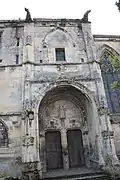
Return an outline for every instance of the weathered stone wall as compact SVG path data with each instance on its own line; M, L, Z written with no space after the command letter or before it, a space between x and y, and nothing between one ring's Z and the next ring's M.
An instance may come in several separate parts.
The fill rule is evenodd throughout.
M0 87L1 85L0 92L0 97L1 101L0 108L0 113L2 114L9 113L13 112L13 113L22 111L21 110L22 104L21 100L22 96L22 83L21 79L22 73L22 68L20 67L15 66L13 67L5 67L1 66L0 69Z
M78 29L78 26L77 28L75 23L72 28L70 25L66 26L64 29L60 27L50 27L51 23L50 23L45 26L47 27L38 27L41 25L37 25L37 27L35 27L35 62L39 63L41 59L43 62L56 63L55 58L56 60L55 53L55 48L65 48L66 60L68 62L79 62L83 61L81 59L82 57L84 61L86 61L86 57L84 40L82 34L81 30Z
M21 161L21 119L20 114L16 114L16 116L13 112L13 114L8 113L8 115L3 114L5 115L0 116L0 120L1 120L5 123L7 128L8 128L8 138L9 146L7 147L1 147L0 150L0 177L13 176L13 175L16 176L16 173L18 177L20 174L20 166L19 168Z
M100 61L101 56L106 49L109 53L114 54L120 54L120 36L112 35L114 36L110 35L111 36L103 35L94 35L95 45L96 43L97 52L98 60ZM114 132L115 142L116 150L119 157L120 157L120 130L119 126L120 120L120 115L118 114L116 114L111 116L112 127Z
M118 123L114 124L116 123L112 124L113 129L114 133L115 140L115 144L118 157L120 158L120 124Z
M93 153L100 130L102 131L106 130L102 121L103 125L102 130L98 128L99 122L96 108L97 102L101 103L103 102L106 107L106 99L99 65L95 61L99 59L100 52L96 57L96 48L98 44L95 46L91 31L90 23L85 24L81 24L77 21L70 21L64 22L61 26L61 21L52 20L40 21L35 20L35 23L24 24L24 27L12 27L8 26L2 30L2 37L0 53L0 59L2 59L0 66L0 116L8 128L9 147L4 148L0 148L0 173L4 172L5 176L10 176L14 171L14 176L20 176L20 161L22 156L23 162L32 162L38 160L39 148L38 110L40 102L49 89L51 87L59 85L60 81L65 81L69 84L73 85L76 87L81 86L84 92L88 91L91 96L94 100L93 106L90 107L87 100L84 101L87 113L89 114L88 121L89 119L89 138L93 147L92 148L92 153ZM30 126L28 121L21 119L22 107L26 110L32 110L34 113L34 119ZM55 48L65 48L65 52L66 62L56 62ZM19 54L19 64L16 66L16 54ZM17 44L17 38L20 38L19 43L19 47ZM8 171L8 167L13 167L13 170ZM23 149L23 138L25 138L25 144ZM56 112L53 112L52 117L56 116ZM70 109L72 108L70 104L66 108ZM70 123L67 120L68 126L70 128ZM29 142L30 138L32 138L33 142ZM28 128L28 132L26 134L26 127ZM104 122L104 117L103 112L102 117ZM68 109L69 115L71 113ZM91 118L94 122L90 121ZM16 167L18 171L14 169Z
M98 60L100 58L102 54L105 49L105 48L109 49L112 54L115 50L119 55L120 51L120 36L110 35L112 36L107 35L109 36L105 35L94 35L95 44L97 49Z
M19 55L19 64L22 63L23 55L23 27L19 27L15 26L16 27L10 27L13 25L9 26L5 28L0 28L0 31L2 31L1 36L1 43L0 54L0 58L2 61L0 64L1 65L9 65L16 64L16 55ZM19 46L17 46L17 40L19 37Z
M23 56L23 28L11 27L6 25L6 28L0 28L0 31L2 31L1 37L0 60L1 58L0 65L0 97L1 101L0 106L0 118L5 124L7 128L8 134L8 147L1 147L0 150L0 177L13 176L20 176L21 146L21 122L22 100L22 68L19 64L21 64ZM19 63L17 66L16 63L16 54L20 55L19 56ZM19 46L17 46L17 40L18 36L20 38L19 42Z

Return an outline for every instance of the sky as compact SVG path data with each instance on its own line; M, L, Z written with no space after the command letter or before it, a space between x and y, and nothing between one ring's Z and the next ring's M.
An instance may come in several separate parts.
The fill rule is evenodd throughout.
M59 0L61 1L55 0L0 0L0 20L11 19L16 19L20 18L21 19L25 19L26 14L24 10L24 7L26 7L30 10L32 18L62 18L81 19L83 15L86 11L90 9L92 11L89 15L89 19L91 22L92 33L95 34L103 34L120 35L120 13L115 5L115 2L119 0Z

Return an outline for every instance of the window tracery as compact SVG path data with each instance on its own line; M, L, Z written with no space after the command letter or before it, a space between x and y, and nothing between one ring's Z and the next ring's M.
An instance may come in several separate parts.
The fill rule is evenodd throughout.
M0 148L3 147L7 147L8 145L8 134L7 129L3 122L0 120Z
M101 58L101 69L103 81L106 95L109 109L111 113L120 113L120 90L113 89L112 85L115 81L120 82L120 73L116 70L115 69L112 65L109 59L109 57L111 54L107 52L105 52Z

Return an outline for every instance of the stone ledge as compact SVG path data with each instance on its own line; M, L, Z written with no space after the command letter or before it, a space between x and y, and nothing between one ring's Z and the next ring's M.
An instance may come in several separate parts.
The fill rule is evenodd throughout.
M17 151L19 150L14 148L14 151L13 149L8 147L9 148L0 148L0 159L11 158L15 157L16 151Z
M22 112L23 111L18 111L20 112L14 112L2 113L0 111L0 117L5 116L20 116Z

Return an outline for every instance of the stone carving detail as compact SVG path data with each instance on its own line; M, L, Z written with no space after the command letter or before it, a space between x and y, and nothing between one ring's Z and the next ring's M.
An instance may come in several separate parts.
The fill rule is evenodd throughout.
M26 38L26 45L32 45L32 38L29 34Z
M12 123L15 128L16 128L20 127L21 123L19 120L13 120Z
M98 155L98 135L96 135L95 141L95 145L93 147L91 144L91 160L95 160L98 161L99 160Z
M116 2L115 4L118 8L118 9L120 12L120 0L119 1L119 2Z
M60 71L64 72L66 70L66 66L64 65L58 65L57 67L58 71Z
M26 12L26 17L25 22L29 23L33 21L32 20L31 15L29 9L25 8L24 8Z
M8 145L8 134L7 129L3 123L4 122L0 121L0 147L7 147Z
M101 95L99 99L98 106L98 111L99 115L103 116L101 115L105 114L109 115L109 110L107 104L106 97Z
M106 100L104 96L101 96L100 99L100 107L103 108L105 107L105 100Z
M91 11L92 10L87 10L89 11L86 11L82 19L83 24L84 23L88 23L89 22L88 19L88 15Z
M22 164L22 157L20 156L18 156L15 158L15 162L19 164Z
M31 102L32 106L32 108L36 108L35 107L37 101L37 97L34 95Z
M37 163L35 162L31 162L27 163L24 163L24 167L26 171L33 170L37 169Z
M120 123L120 116L112 115L110 115L110 119L111 123L116 124L116 123Z
M23 140L23 146L28 146L26 147L30 146L33 146L34 142L34 137L24 137Z
M23 107L28 109L29 107L29 100L27 99L25 99L23 103Z
M74 102L73 104L72 101L68 101L65 99L61 99L60 101L58 96L55 98L59 99L54 102L50 104L48 105L50 106L45 105L45 109L43 113L43 115L40 115L40 119L41 123L40 128L44 126L45 129L56 129L65 128L78 127L83 126L83 121L85 124L85 120L82 119L85 117L85 112L81 111L81 113L75 104L74 106ZM43 123L44 125L41 124Z
M102 133L101 133L103 138L105 139L109 137L113 137L114 135L114 131L102 131Z
M67 80L68 78L65 74L66 68L67 70L66 66L61 64L62 65L58 65L57 67L59 74L57 80L59 81L63 80Z
M22 173L23 173L23 179L28 180L32 179L33 180L39 180L40 178L39 179L39 174L37 168L37 162L30 162L28 163L24 163L24 169Z
M98 115L103 116L101 115L107 114L108 116L109 112L108 108L104 107L99 107L98 110Z
M23 115L21 115L23 120L28 121L29 121L29 125L31 128L32 122L34 119L34 113L35 112L26 110L21 114Z
M63 105L59 107L59 118L61 119L65 119L66 118L66 114L64 106Z
M59 126L58 123L58 119L54 118L52 119L51 119L49 124L47 123L46 122L46 127L49 128L57 128Z

